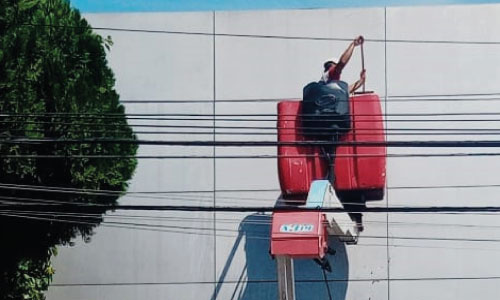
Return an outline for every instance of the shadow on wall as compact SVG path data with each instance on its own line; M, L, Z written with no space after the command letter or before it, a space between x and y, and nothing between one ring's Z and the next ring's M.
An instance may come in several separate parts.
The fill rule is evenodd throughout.
M239 233L219 278L211 300L221 299L217 296L225 283L225 288L230 287L231 298L224 294L224 299L237 300L250 300L277 299L277 288L276 263L269 254L270 244L270 232L271 216L262 214L255 214L246 217L240 224ZM328 299L328 293L321 268L311 259L294 260L296 288L296 298L299 300L303 299L320 300ZM331 238L329 244L337 253L333 256L329 255L329 260L332 267L332 273L326 273L333 300L344 300L346 295L348 280L348 263L345 245L336 239ZM236 281L232 280L224 281L240 243L244 241L244 249L246 256L246 265L241 271Z

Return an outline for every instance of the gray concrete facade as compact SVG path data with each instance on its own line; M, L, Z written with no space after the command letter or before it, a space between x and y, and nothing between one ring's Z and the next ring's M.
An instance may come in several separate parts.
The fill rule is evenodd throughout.
M99 34L112 36L114 44L109 54L109 62L116 75L117 88L122 100L178 100L168 104L126 103L127 113L228 114L276 114L276 102L237 102L252 99L300 99L304 84L320 79L323 60L340 55L349 43L345 40L362 33L368 40L364 47L367 72L367 89L376 91L383 101L389 140L476 140L497 139L496 135L393 135L395 129L442 128L498 128L498 122L449 121L459 119L495 119L495 116L437 116L429 123L430 116L396 118L396 114L484 112L500 112L500 102L489 95L468 97L461 94L498 93L500 89L500 43L500 21L500 5L479 5L356 9L177 13L90 14L85 16L93 26L153 30L158 32L124 32L99 30ZM270 216L265 214L186 212L113 212L105 221L123 221L124 214L139 217L140 222L164 226L161 230L127 229L100 225L90 243L76 241L75 247L61 247L54 261L56 271L54 283L46 294L49 300L216 299L276 299L275 266L268 254ZM486 239L499 239L500 219L495 215L368 213L364 217L365 229L358 245L333 244L338 252L331 262L334 270L329 276L334 299L418 299L463 300L472 298L499 299L498 279L482 279L500 276L500 245ZM181 191L185 193L152 195L130 194L120 199L121 204L253 206L273 206L279 195L276 158L219 158L225 156L276 154L275 147L240 148L236 147L184 147L140 146L138 155L196 155L217 157L204 159L140 159L136 173L131 181L129 191ZM496 157L396 157L400 154L497 152L499 149L436 148L389 148L386 196L384 200L368 203L370 207L429 206L479 206L498 205L498 187L456 187L499 184L500 159ZM327 299L320 269L311 261L296 262L297 299ZM277 140L275 135L225 135L220 132L243 132L239 129L221 129L214 133L210 127L205 134L138 134L139 139L182 140ZM342 78L351 82L358 77L361 65L357 49ZM212 118L202 121L131 121L132 124L215 125ZM255 122L214 121L216 126L276 126L275 120ZM134 128L138 131L192 132L186 128ZM435 95L454 95L454 101L414 101L425 99L443 99ZM204 100L199 103L187 103L183 100ZM299 282L316 278L318 282ZM424 97L396 97L428 95ZM485 42L472 44L465 41Z

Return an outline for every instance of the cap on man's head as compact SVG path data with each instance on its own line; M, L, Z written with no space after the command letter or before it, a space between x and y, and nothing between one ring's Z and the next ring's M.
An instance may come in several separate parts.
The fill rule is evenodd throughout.
M332 64L337 64L337 59L335 58L330 58L325 62L324 63L324 70L325 72L330 68Z

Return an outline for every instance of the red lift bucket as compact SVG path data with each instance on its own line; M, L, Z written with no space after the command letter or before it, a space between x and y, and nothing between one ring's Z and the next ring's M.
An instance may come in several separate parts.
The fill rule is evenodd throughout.
M343 199L363 196L365 200L382 200L384 195L386 171L386 146L351 146L343 145L336 148L335 171L335 189L338 195ZM320 147L300 147L292 145L279 145L278 150L278 168L281 190L284 198L305 197L313 180L324 179L327 173L328 165L325 159L320 156L321 152ZM352 128L340 141L369 142L385 142L385 135L380 101L378 95L372 93L352 96L350 100L350 105ZM301 134L301 101L283 101L278 104L278 141L283 142L306 141L306 137Z

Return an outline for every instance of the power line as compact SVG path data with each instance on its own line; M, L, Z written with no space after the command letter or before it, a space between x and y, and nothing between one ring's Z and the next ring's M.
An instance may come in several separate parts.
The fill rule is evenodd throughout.
M23 197L9 196L0 196L0 201L7 205L22 205L25 207L28 205L45 204L52 205L51 208L57 208L57 205L68 205L68 207L79 208L82 206L107 206L99 203L94 204L81 201L70 201L56 200L44 198ZM233 204L242 200L268 202L266 203L272 202L269 197L265 199L261 198L244 198L232 196L230 197L219 196L214 198L209 194L205 200L202 195L199 194L195 197L187 195L182 196L176 193L175 196L160 197L154 196L134 196L134 198L143 199L143 198L161 200L176 201L191 202L189 201L213 203L216 198L218 203L228 203ZM343 201L343 204L360 207L359 209L363 209L365 202L349 202ZM34 190L32 191L53 193L55 190L47 189L34 188L29 190ZM296 203L297 204L304 204L305 200L286 200L287 205ZM15 188L13 184L6 187L0 187L1 188L20 190L27 190L22 186ZM392 205L392 207L405 208L405 206ZM357 212L356 209L350 208L349 212ZM88 193L91 195L95 195L98 193ZM64 190L60 192L69 192ZM234 206L238 208L243 206ZM109 194L104 193L107 197ZM447 214L455 214L451 212ZM56 189L55 192L59 192Z
M215 281L193 281L149 282L125 282L103 283L71 283L51 284L51 287L69 287L92 286L127 286L150 285L188 285L211 284L223 283L232 284L242 283L251 284L272 284L277 283L277 279L254 279L256 280L247 279L245 280L228 280L213 282ZM454 277L419 277L397 278L345 278L327 279L326 282L371 282L373 283L383 281L454 281L477 280L496 280L500 279L500 276L472 276L468 277L460 276ZM317 283L324 282L324 279L295 279L295 282L302 283Z
M165 223L172 222L176 224L181 223L212 223L214 222L213 218L193 217L182 217L146 215L131 215L115 214L117 213L103 215L103 214L80 213L53 211L36 211L16 210L2 209L0 213L12 213L22 215L40 216L59 217L66 217L84 219L126 219L145 221L152 221ZM394 221L392 222L387 222L392 226L397 226L401 227L406 226L444 227L453 228L475 228L483 230L488 229L497 230L500 226L494 225L468 224L425 222ZM224 218L216 218L215 223L249 225L259 225L268 226L272 224L270 217L270 215L261 215L264 220L251 220L253 221ZM380 225L385 225L388 223L384 221L376 221L364 220L363 224ZM337 224L350 224L341 222ZM260 215L252 215L254 218ZM155 224L146 223L150 226Z
M130 191L120 191L101 189L92 189L68 187L59 186L37 185L2 183L0 181L0 189L14 190L19 191L29 191L70 194L87 195L119 196L126 195L151 195L164 194L168 195L185 194L192 194L196 195L203 194L212 194L214 190L164 190L160 191L156 190ZM479 184L475 185L435 185L413 186L388 186L387 190L424 189L459 189L482 188L500 188L500 184ZM282 191L279 189L272 188L268 189L214 189L218 193L248 193L252 194L257 193L280 192Z
M301 113L293 114L262 113L258 114L244 114L238 113L234 114L222 113L217 114L191 113L129 113L125 114L109 113L70 113L66 112L26 113L11 113L5 112L0 114L1 117L23 118L30 117L36 117L45 118L49 117L56 118L98 119L123 119L123 118L135 120L184 120L207 121L213 121L214 117L218 121L234 120L276 121L276 118L270 119L249 119L246 117L294 117L311 116L318 117L322 120L328 120L330 116L335 118L334 120L338 120L338 115L334 114L330 115L326 114L319 116L312 114L305 114ZM395 113L373 114L348 114L344 116L368 117L377 116L413 117L417 116L421 117L428 116L457 116L500 115L500 112L482 111L484 112L461 112L439 113ZM217 119L222 117L233 117L232 119ZM234 117L243 117L241 119L234 119ZM184 117L197 117L187 119ZM160 117L170 117L168 118L158 118Z
M105 224L110 225L124 225L133 226L139 228L167 229L182 230L190 230L194 232L200 232L213 231L213 228L209 227L202 227L198 226L194 227L187 226L158 224L142 223L133 222L99 221L103 217L93 217L93 218L98 220L96 222L84 221L76 220L77 224L83 224L82 222L88 223L94 225ZM25 213L17 211L13 211L15 212L0 213L0 215L11 217L30 218L36 220L56 222L61 221L66 223L70 223L74 221L73 219L79 216L63 216L70 219L60 219L57 214L47 215L51 218L45 217L35 217L41 214L31 213ZM239 233L239 230L222 228L217 228L217 231L226 232ZM225 235L223 236L230 237L236 237L236 235L229 236ZM92 219L92 217L87 217L82 217L88 219ZM268 237L262 236L263 239L268 239ZM255 224L258 225L270 225L268 224ZM260 237L258 236L250 236L253 237Z
M153 196L141 194L139 195L126 195L126 194L121 197L128 198L138 199L161 200L191 202L200 202L213 203L213 196L207 194L205 198L201 195L192 196L184 194L171 194L164 196ZM11 196L0 196L0 200L8 200L2 202L7 202L15 204L31 204L35 203L66 204L73 204L86 203L82 201L74 201L56 200L44 198L23 197ZM215 198L221 203L230 203L246 201L259 202L273 202L269 199L257 198L248 198L237 196L219 196ZM118 195L114 195L103 193L102 194L96 193L74 193L73 191L72 195L77 194L77 195L94 196L118 197ZM292 199L286 201L289 204L297 203L298 204L304 204L305 200L290 200ZM358 205L365 205L357 202L344 202L345 204ZM37 190L40 192L52 193L61 191ZM23 190L15 188L16 191Z
M37 27L66 28L92 30L99 30L136 33L162 34L183 35L210 36L244 38L271 39L296 40L330 41L352 41L352 38L324 37L296 36L272 35L246 34L224 33L205 32L183 31L160 30L152 29L140 29L128 28L106 27L74 26L66 25L44 24L22 23L11 23L10 25ZM365 38L366 42L399 43L422 44L451 44L474 45L500 45L500 41L474 41L452 40L423 40L401 39L373 39Z
M213 228L188 227L184 226L170 226L166 225L164 226L149 224L139 224L123 222L102 222L103 225L116 226L133 226L130 228L150 228L153 230L168 230L164 232L188 234L208 235L208 233L203 233L203 231L213 231ZM379 239L402 240L416 240L439 241L443 241L456 242L460 241L471 242L487 242L496 243L500 242L500 239L472 238L459 238L437 237L426 237L404 236L387 236L367 235L363 235L362 239ZM63 219L36 217L14 213L0 213L0 215L8 217L20 218L38 220L42 221L57 222L80 224L99 225L99 222L91 222ZM269 240L270 236L252 236L252 238L265 239ZM192 230L195 232L184 232L170 231L170 229L185 230ZM218 228L219 231L227 231L238 232L240 231L227 229ZM338 235L328 235L334 237L338 237ZM236 237L231 235L230 235L227 237Z
M202 232L198 231L194 232L183 230L179 230L159 228L151 228L139 227L131 225L127 225L127 223L119 224L108 224L104 222L99 223L97 222L90 222L70 220L64 220L51 218L47 218L28 216L19 215L13 214L0 214L1 216L9 217L27 219L42 221L61 223L65 223L74 224L99 226L117 228L132 230L140 230L157 232L168 233L173 233L187 235L197 235L213 237L214 236L212 233ZM224 237L236 237L233 235L218 235ZM263 239L258 237L252 237L252 239Z
M402 132L386 132L386 136L454 136L487 135L495 136L496 135L500 135L500 128L496 131L489 131L485 132L477 131L458 132L448 132L450 131L440 132L431 131L423 132L410 132L406 131ZM214 132L212 131L140 131L134 130L133 133L137 135L214 135ZM226 132L216 131L215 135L245 136L267 136L276 137L278 133L272 132L259 132L237 131ZM97 133L105 134L130 133L130 131L108 130L94 130L90 129L88 130L70 130L64 131L68 134L80 134ZM45 129L26 129L20 128L18 129L9 129L9 132L38 133L45 133ZM120 138L120 136L107 135L103 136L97 135L89 138ZM361 132L365 136L378 136L377 130L368 130L376 132ZM280 133L280 136L295 136L295 133ZM322 132L318 132L317 135L331 135L331 133ZM17 138L31 138L27 136L11 136ZM390 131L398 131L398 129L390 129Z
M322 116L301 114L295 115L281 115L277 118L269 119L231 118L218 118L215 115L215 121L224 122L275 122L280 120L287 121L292 121L292 119L287 117L314 116L316 121L339 121L339 119L345 119L351 116L356 118L355 122L360 123L376 123L381 121L372 119L371 117L386 117L386 122L499 122L500 119L410 119L387 119L387 117L424 116L451 116L464 115L462 116L475 115L483 116L490 115L500 115L500 113L474 113L470 114L466 113L443 113L441 114L396 114L392 115L388 114L373 114L336 116L332 115L333 119L330 119L329 116ZM79 122L71 123L63 122L73 118L92 120L123 119L145 121L195 121L199 122L204 121L214 121L214 116L198 116L197 118L156 118L150 117L146 118L140 117L121 117L99 116L78 116L50 117L61 119L63 120L52 120L48 121L34 120L26 120L27 117L37 117L27 115L25 116L8 116L11 118L18 118L21 120L12 120L0 121L1 124L15 124L19 123L24 124L83 125L100 126L138 126L144 124L128 124L124 122L114 124L106 123L87 123ZM259 117L267 116L263 114ZM48 118L46 117L40 116L40 118ZM365 119L362 117L370 117ZM239 115L242 116L249 116L247 115ZM201 118L206 117L206 119Z
M120 102L127 105L144 104L180 104L209 103L213 102L218 103L229 103L233 104L242 103L251 103L255 104L268 103L277 103L283 101L290 101L286 99L299 102L301 97L294 96L296 97L268 98L270 99L246 99L224 100L201 100L197 99L189 100L171 100L165 99L151 100L147 99L141 100L142 99L134 100L120 100ZM390 98L386 100L380 100L381 103L385 102L389 103L408 104L419 102L491 102L496 102L500 101L500 98L487 97L481 98L420 98L408 96L410 98ZM366 100L369 102L374 101L378 102L378 100Z
M145 145L172 146L231 147L259 147L282 146L296 146L300 147L321 146L346 146L369 147L401 147L448 148L452 147L481 148L493 148L500 147L500 140L477 140L455 141L451 140L415 141L388 141L384 142L372 141L315 141L251 141L205 141L201 140L195 141L148 140L124 139L94 138L96 139L67 139L45 138L15 138L11 139L1 139L0 144L91 144L124 144Z
M192 235L194 234L196 235L213 236L213 235L198 231L197 232L181 231L151 228L135 227L124 225L117 225L107 224L101 221L100 226L116 228L138 230L142 230L158 232L172 233ZM425 247L419 246L400 245L392 244L388 246L391 247L419 248L441 248L445 249L466 250L498 251L500 250L495 248L481 248L459 247L452 247L448 246L444 247L426 246ZM257 236L253 235L245 234L246 239L250 239L269 240L270 236ZM243 232L239 231L239 235L227 235L215 234L216 236L225 237L230 237L234 238L239 236ZM385 247L387 245L371 244L359 244L356 246L377 246L381 246ZM32 217L31 219L46 221L51 221L54 219ZM77 221L78 224L86 224L95 225L92 223ZM68 223L64 220L58 219L55 221ZM11 215L14 217L18 217L23 218L23 216ZM251 222L244 221L245 224L249 224ZM212 218L208 219L213 222ZM264 215L256 215L259 216L266 216ZM196 218L197 221L200 218ZM261 223L256 225L262 225ZM255 215L252 217L256 217Z
M281 212L301 210L304 211L316 211L336 213L344 212L377 213L405 213L409 212L420 213L440 213L444 212L463 213L488 212L496 213L500 212L500 206L476 206L472 207L462 206L449 206L395 207L357 207L356 209L332 208L317 208L313 209L303 208L298 209L296 206L280 206L276 207L268 206L206 206L184 205L107 205L91 203L73 203L71 204L59 204L57 207L68 211L77 209L84 210L88 213L95 211L100 212L104 209L110 210L151 211L172 211L197 212ZM4 208L20 210L33 210L47 208L54 208L54 205L41 204L9 205L0 205L0 208Z
M104 155L49 155L0 155L0 159L83 159L266 159L289 158L320 157L323 155L269 155L265 154L259 155ZM357 157L371 158L376 157L399 158L418 158L441 157L451 158L452 157L493 157L500 156L500 152L472 152L470 153L454 152L448 153L423 153L401 154L354 154L350 155L337 154L336 157L346 158Z
M444 97L478 97L491 96L495 96L500 95L500 93L494 92L490 92L492 93L466 93L446 94L422 94L414 95L416 94L410 95L391 95L387 97L391 98L423 98Z
M124 195L123 197L135 199L163 200L169 202L173 201L192 202L198 202L213 203L215 206L215 201L218 203L226 203L233 204L236 202L248 201L253 203L258 202L264 202L269 203L275 200L273 197L267 198L246 198L234 196L229 197L219 196L214 197L207 194L207 197L202 197L202 195L192 196L186 195L166 196L162 197L145 195L130 196ZM10 196L0 196L0 202L5 204L20 205L34 205L38 204L43 205L43 204L52 205L52 209L58 205L74 205L78 207L82 205L94 206L94 204L83 201L73 201L57 200L45 198ZM349 205L353 207L364 207L366 202L346 201L341 201L345 205ZM301 205L305 204L305 199L302 200L286 199L286 205ZM392 205L392 207L406 207L402 205ZM95 203L97 205L103 205L105 204ZM242 206L234 206L238 208ZM351 208L350 210L356 210Z
M213 190L183 190L153 191L119 191L100 189L92 189L76 188L56 186L36 185L17 184L5 183L0 183L0 189L12 189L21 190L42 191L53 192L55 191L63 193L81 193L85 194L87 193L119 195L126 194L168 194L189 193L193 193L197 194L202 193L213 193ZM281 191L278 189L216 189L216 191L221 193L226 192L250 193L263 192L270 192Z
M182 231L176 230L171 230L162 228L140 227L136 227L127 225L123 225L107 224L106 222L102 222L98 225L105 227L118 228L123 229L134 230L149 231L167 233L171 233L187 235L198 235L214 237L214 236L236 238L243 233L238 230L238 235L216 234L215 235L198 231L195 232L183 230ZM440 248L444 249L467 250L496 251L500 251L500 249L493 248L481 248L459 247L454 247L446 246L448 247L420 246L399 245L395 244L388 245L376 244L357 244L357 246L386 247L386 246L391 247L420 248ZM72 223L92 225L96 225L95 223L91 223L82 221L68 221L57 219L44 218L36 217L32 217L14 214L9 216L22 218L26 218L44 221L53 221L67 223ZM269 240L270 236L260 236L245 234L246 239L251 240ZM247 224L250 222L246 221L243 223ZM209 219L212 221L214 219Z
M128 124L124 123L116 124L102 123L104 124L94 123L72 123L55 121L57 122L33 121L0 121L0 124L15 124L50 125L81 126L112 128L127 128L131 127L136 128L154 128L201 129L213 131L213 129L235 130L239 129L244 130L265 130L276 131L282 129L285 131L293 132L293 130L301 130L306 129L315 134L323 132L331 133L333 129L326 127L307 127L298 126L293 129L291 128L272 126L237 126L205 125L187 125L143 124ZM469 127L465 128L427 128L381 128L377 129L373 128L359 128L355 131L366 132L404 131L462 131L466 132L489 131L498 132L499 128L473 128ZM398 120L398 123L405 122L411 123L412 122L441 123L449 121L454 122L465 122L464 120L423 120L419 121L411 120ZM477 119L471 120L469 119L470 122L497 122L497 121L485 119ZM356 121L362 123L377 123L380 121L366 120L364 121ZM349 129L337 130L340 132L344 131L348 133ZM65 130L70 130L70 128L65 128ZM114 129L109 129L107 130L111 131Z
M128 105L133 104L178 104L201 103L230 103L234 104L239 103L253 103L257 104L262 103L277 103L283 101L300 101L302 97L295 96L293 97L267 98L241 99L223 99L219 100L205 99L180 100L172 99L126 99L120 100L120 102ZM433 98L420 98L423 97L419 95L397 96L388 96L388 99L380 99L381 102L396 103L400 103L429 102L459 102L480 101L495 102L500 101L500 98L495 98L492 96L498 96L500 93L492 93L483 95L491 97L462 97L458 98L459 95L450 94L444 95L434 95ZM378 102L379 100L364 100L369 102L374 101ZM454 98L438 98L440 97L456 97ZM474 93L469 95L475 95Z

